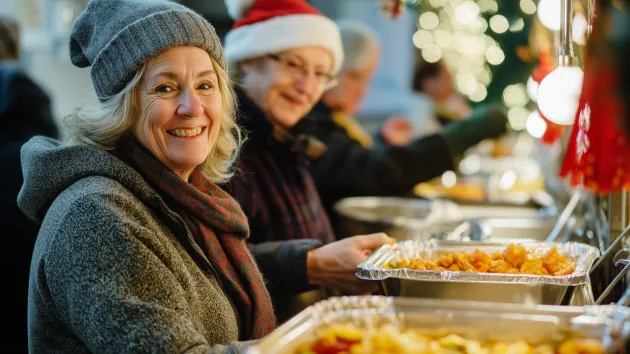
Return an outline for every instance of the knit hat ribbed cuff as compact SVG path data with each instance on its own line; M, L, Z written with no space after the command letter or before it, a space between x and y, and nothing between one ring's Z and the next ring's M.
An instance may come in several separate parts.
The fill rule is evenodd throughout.
M167 49L179 46L195 46L206 50L225 71L227 66L218 37L213 27L200 16L190 11L169 10L156 13L136 21L126 27L113 38L102 50L98 55L91 68L91 74L96 92L100 100L104 101L121 91L130 81L147 59Z

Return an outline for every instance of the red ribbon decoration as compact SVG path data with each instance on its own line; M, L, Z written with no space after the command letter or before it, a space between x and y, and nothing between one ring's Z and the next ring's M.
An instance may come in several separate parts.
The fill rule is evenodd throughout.
M619 95L618 64L619 56L611 52L605 27L597 25L597 20L593 25L593 32L587 49L584 72L584 79L577 113L566 154L560 173L563 178L569 176L572 186L580 187L603 194L609 193L630 187L630 154L630 148L626 132L621 125L625 108ZM606 14L602 13L601 24L611 21Z
M404 9L404 4L403 0L380 0L381 4L381 10L389 16L390 18L395 19L401 15Z

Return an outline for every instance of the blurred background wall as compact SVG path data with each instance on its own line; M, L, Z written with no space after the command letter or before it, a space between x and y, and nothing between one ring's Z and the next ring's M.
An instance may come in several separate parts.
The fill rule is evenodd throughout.
M399 19L392 20L380 12L380 0L309 0L312 4L333 19L352 18L365 22L379 34L383 48L381 60L375 77L358 116L369 130L375 130L386 116L403 113L408 99L416 52L428 61L443 59L452 71L458 89L473 105L488 102L503 103L510 111L510 121L515 130L525 130L528 115L536 111L536 103L526 94L526 82L537 63L542 46L551 48L557 32L546 31L537 19L537 6L546 0L404 0L411 4ZM74 21L87 4L87 0L0 0L0 13L15 15L23 26L23 65L42 86L47 89L53 100L55 114L59 122L76 106L97 103L90 80L89 69L75 68L68 59L68 36ZM223 0L175 0L203 14L216 28L222 38L234 22L228 16ZM579 12L579 4L587 0L575 0Z

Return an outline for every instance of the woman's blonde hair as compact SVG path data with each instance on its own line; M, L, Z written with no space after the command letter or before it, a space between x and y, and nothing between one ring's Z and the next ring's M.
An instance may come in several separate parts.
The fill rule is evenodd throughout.
M83 143L94 145L107 150L113 149L121 136L132 130L139 113L137 96L139 84L143 76L145 67L143 66L125 88L115 95L107 98L97 107L77 108L74 113L66 117L65 122L68 128L68 135L65 141L67 145ZM227 73L211 58L218 79L219 89L222 96L222 108L223 112L220 123L220 129L213 147L205 162L200 166L203 172L215 183L227 182L233 174L233 166L238 156L243 140L242 132L235 121L236 109L236 96Z

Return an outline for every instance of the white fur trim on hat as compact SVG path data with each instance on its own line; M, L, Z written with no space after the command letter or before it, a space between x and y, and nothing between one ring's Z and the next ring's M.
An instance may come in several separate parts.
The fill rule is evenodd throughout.
M236 28L230 31L225 37L224 52L228 61L233 63L282 51L307 46L320 46L330 50L334 63L333 68L334 75L338 72L343 61L343 50L339 28L334 21L322 15L304 14L280 16L261 22Z
M224 0L229 14L234 20L238 20L244 17L248 10L253 6L254 0Z

